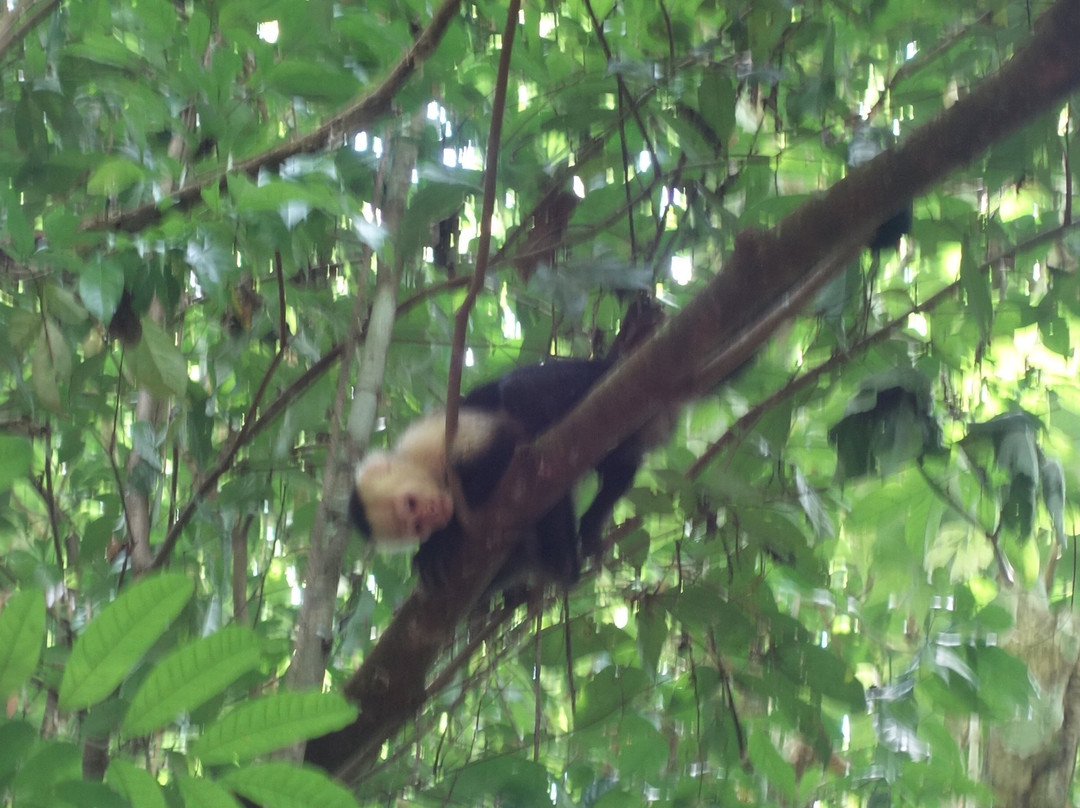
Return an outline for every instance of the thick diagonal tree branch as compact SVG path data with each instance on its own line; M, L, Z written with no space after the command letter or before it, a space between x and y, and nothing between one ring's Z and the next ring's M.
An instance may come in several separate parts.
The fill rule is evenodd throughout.
M353 726L312 742L315 758L348 780L361 773L385 740L422 704L426 675L458 623L475 602L503 560L514 537L514 525L536 518L602 455L659 412L712 388L742 363L823 284L857 254L876 227L902 205L1038 115L1049 112L1080 84L1080 1L1059 0L1041 20L1032 39L1003 69L935 120L913 132L903 145L858 168L819 198L807 202L768 232L743 232L733 254L720 273L693 302L616 369L572 414L532 445L520 449L493 502L470 528L469 545L448 571L448 584L441 592L414 592L345 688L346 693L362 710Z

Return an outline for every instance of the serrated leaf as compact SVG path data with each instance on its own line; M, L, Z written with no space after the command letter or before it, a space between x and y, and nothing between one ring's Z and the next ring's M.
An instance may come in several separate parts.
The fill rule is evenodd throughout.
M249 629L233 626L180 647L161 660L142 683L132 700L123 728L128 735L145 734L163 726L183 713L189 713L222 691L245 673L258 665L261 657L260 639Z
M86 707L107 697L123 679L142 656L160 637L190 599L194 591L194 582L181 574L164 574L146 578L123 592L92 621L75 643L61 682L59 702L61 710L72 711Z
M110 762L104 779L108 785L128 800L131 805L140 808L168 808L162 789L156 780L148 771L120 758L115 758Z
M265 808L308 808L313 805L325 808L356 808L358 803L353 795L321 770L303 768L283 763L269 763L232 772L221 780L242 795Z
M46 610L44 593L38 589L31 588L20 591L11 597L0 612L0 699L5 698L20 688L31 676L37 665L45 639Z
M357 711L338 694L326 693L278 693L245 703L209 727L194 745L193 752L207 765L250 759L300 741L319 736L344 727L355 719Z
M173 395L182 396L186 390L188 378L186 359L163 329L148 318L143 321L142 338L138 345L129 353L129 366L138 384L147 388L157 398L168 398Z
M240 804L226 788L211 780L180 776L176 780L185 805L191 808L240 808Z

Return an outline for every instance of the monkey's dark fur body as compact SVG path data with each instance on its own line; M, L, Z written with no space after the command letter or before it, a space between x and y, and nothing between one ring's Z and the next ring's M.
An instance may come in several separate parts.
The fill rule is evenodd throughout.
M484 506L491 497L507 469L518 444L533 439L564 417L604 375L613 363L608 360L561 359L516 369L496 380L473 389L461 400L460 417L482 413L492 416L492 426L481 442L464 454L453 455L448 461L459 479L464 498L470 510ZM597 554L601 548L601 534L617 501L629 490L646 449L654 442L651 429L644 429L617 446L596 465L599 481L597 493L578 524L571 492L564 495L535 524L525 527L509 558L491 584L489 591L504 589L525 580L541 583L573 584L579 576L584 558ZM413 562L425 587L442 586L447 562L463 545L463 530L456 516L420 544ZM359 493L354 489L349 509L353 521L362 531L370 529Z

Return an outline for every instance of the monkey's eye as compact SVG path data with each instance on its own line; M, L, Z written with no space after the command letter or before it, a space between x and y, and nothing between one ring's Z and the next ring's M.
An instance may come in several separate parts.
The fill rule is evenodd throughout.
M417 498L412 495L407 495L405 501L406 506L407 510L410 514L415 513L417 509Z

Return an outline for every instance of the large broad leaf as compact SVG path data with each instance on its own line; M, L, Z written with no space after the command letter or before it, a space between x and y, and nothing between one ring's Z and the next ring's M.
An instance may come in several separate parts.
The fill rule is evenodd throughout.
M266 808L309 808L316 805L325 808L352 808L359 805L352 794L322 771L297 767L282 763L272 763L231 772L223 781L245 797Z
M125 760L114 758L110 763L106 773L106 783L126 798L131 805L140 808L167 808L167 804L161 787L153 776L147 770L140 768Z
M243 704L207 729L194 746L193 752L206 764L217 764L249 759L309 738L316 737L344 727L355 719L357 710L336 693L278 693Z
M110 260L99 260L90 264L79 276L79 293L87 309L99 320L107 323L116 311L124 290L124 272L118 262Z
M353 74L323 63L290 59L275 65L267 71L266 79L269 86L285 95L340 102L346 101L360 90L360 83Z
M95 170L87 182L87 192L99 196L113 196L125 190L140 181L144 175L144 169L139 165L127 159L118 157L112 157L103 161Z
M517 753L483 759L463 767L434 788L434 794L440 795L436 804L478 805L491 804L514 806L521 808L546 808L552 804L550 793L550 779L543 764L526 759L523 754ZM620 731L619 738L620 751L629 742ZM582 804L592 804L586 800ZM624 773L620 765L619 772Z
M465 182L429 182L421 187L413 196L405 213L398 231L397 244L402 259L406 260L431 240L430 232L432 225L449 216L461 207L467 195L478 190Z
M165 574L144 579L124 592L87 626L85 631L76 641L61 682L59 703L62 710L71 711L90 706L108 696L142 656L164 632L194 593L194 582L180 574Z
M17 690L28 680L36 667L44 643L46 614L44 593L40 590L31 588L19 592L11 597L0 612L0 699Z
M1037 435L1042 423L1028 412L1018 411L998 416L986 422L969 425L968 434L959 443L975 465L982 465L980 453L989 442L993 446L995 463L1007 478L1001 506L1001 521L1016 529L1021 537L1028 535L1032 528L1041 472L1040 455L1037 443ZM1049 467L1052 476L1051 487L1056 487L1060 482L1062 497L1064 492L1063 480L1057 479L1053 468Z
M234 798L231 792L224 787L211 780L180 776L176 781L184 801L184 805L193 808L240 808L240 802Z
M42 404L58 413L64 410L62 398L61 386L66 386L72 372L72 357L70 349L59 326L51 317L45 317L44 327L38 336L33 348L31 381L36 395Z
M261 642L254 632L235 625L176 649L160 662L143 682L133 699L123 726L125 732L131 735L143 734L163 726L181 714L190 712L218 694L242 675L258 665L261 657Z
M24 478L30 470L33 453L32 445L29 439L25 437L12 435L0 435L0 454L4 459L4 463L0 465L0 492L7 490L15 480Z
M895 472L905 464L923 456L941 450L941 430L931 411L930 382L925 376L910 368L897 368L871 377L863 381L858 392L846 405L844 418L829 431L829 438L837 448L837 475L840 480L851 479L877 472L884 476Z
M143 323L142 338L138 345L129 353L129 365L134 376L140 386L146 386L155 397L166 399L173 395L182 396L186 390L188 381L186 361L171 339L160 326L147 318Z
M754 768L760 771L770 784L781 793L787 796L789 801L794 797L796 786L796 775L794 767L777 751L775 745L764 730L758 730L750 733L747 748L749 759Z

